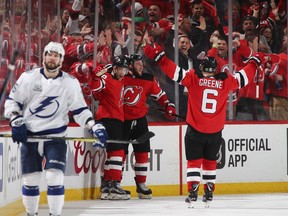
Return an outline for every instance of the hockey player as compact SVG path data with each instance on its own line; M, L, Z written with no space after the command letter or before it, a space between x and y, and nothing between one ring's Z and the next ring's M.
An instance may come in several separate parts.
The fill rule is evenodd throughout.
M9 95L5 103L5 117L9 118L12 129L12 138L14 142L21 143L21 163L23 184L22 189L22 194L23 202L28 216L32 216L37 215L40 191L39 190L42 168L42 163L44 156L46 162L44 167L47 183L47 194L50 216L60 216L64 202L64 175L66 164L67 144L64 139L29 139L29 135L62 137L65 136L69 122L68 111L71 111L75 120L80 126L85 127L92 131L98 139L97 145L105 145L107 136L106 131L102 124L94 121L91 112L88 108L84 100L78 80L66 73L60 70L65 54L62 44L54 42L50 42L44 49L43 56L43 67L34 69L23 73L17 81Z
M200 170L202 166L202 179L204 186L204 191L203 200L208 206L213 197L213 193L215 188L217 157L222 137L222 131L224 127L226 115L226 101L229 91L243 87L253 80L257 67L261 65L261 59L264 63L264 57L260 56L259 57L253 56L250 58L249 62L244 68L233 75L224 72L220 73L216 73L217 63L214 57L205 57L200 67L201 73L196 73L193 69L185 71L167 58L159 45L155 44L155 46L146 45L144 49L145 54L150 58L155 60L164 72L173 80L186 87L188 91L188 111L186 121L188 125L185 136L185 150L187 162L187 183L189 195L186 200L190 207L194 207L194 202L197 201L199 185L201 180L201 175Z
M175 119L175 105L169 101L165 92L160 87L155 77L151 74L143 73L143 62L141 54L132 54L129 58L130 64L131 62L130 69L133 74L124 77L124 84L125 88L124 93L124 114L125 118L124 127L124 138L133 140L148 132L148 125L146 115L148 112L148 108L146 105L147 96L151 96L166 110L165 115L168 119ZM133 145L133 147L135 158L135 165L134 167L135 173L136 191L138 194L139 199L151 199L152 195L151 189L147 188L145 184L148 170L148 155L150 152L150 142L149 140L142 144ZM128 145L125 146L126 156L128 153Z
M96 119L102 122L106 129L110 139L123 139L123 131L124 113L123 106L124 100L123 96L124 92L124 85L123 78L128 72L128 65L126 60L121 57L115 57L113 63L105 66L103 70L100 70L96 67L92 74L89 85L91 89L94 99L99 100L99 107L96 114ZM120 185L122 177L122 167L125 157L123 144L109 143L106 148L107 154L104 170L104 174L101 185L101 199L106 200L126 200L130 199L130 192L123 189Z

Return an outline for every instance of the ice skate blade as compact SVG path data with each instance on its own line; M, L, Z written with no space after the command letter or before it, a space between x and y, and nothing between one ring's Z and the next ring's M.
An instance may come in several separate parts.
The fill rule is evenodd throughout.
M190 209L195 207L195 205L196 201L190 201L187 197L185 200L185 203L189 204L188 205L189 210Z
M141 193L138 193L138 198L141 199L151 199L152 197L152 195L150 194L146 195Z
M188 203L188 209L194 209L195 207L196 201L192 201L188 202L186 200L186 203Z
M109 193L101 193L100 199L103 200L108 200L109 198Z
M211 201L205 201L207 202L203 202L205 203L204 206L205 208L209 208L210 206Z
M110 193L108 197L109 200L129 200L130 199L130 195L126 194L122 194Z

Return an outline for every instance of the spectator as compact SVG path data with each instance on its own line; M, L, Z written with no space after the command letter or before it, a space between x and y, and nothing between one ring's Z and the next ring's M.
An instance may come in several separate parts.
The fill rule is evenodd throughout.
M271 120L288 120L288 91L287 87L288 81L288 75L287 70L288 60L287 49L285 46L284 52L283 52L279 54L279 58L280 60L278 64L277 63L272 65L271 72L267 74L268 78L268 87L266 91L267 96L268 94L269 102L269 112Z
M154 41L160 44L162 44L166 37L167 32L171 29L172 25L168 20L163 17L162 12L163 14L162 7L158 4L151 4L148 9L148 16L150 23L149 27L148 25L148 30L149 36L152 36ZM144 28L143 26L142 29Z
M242 27L242 20L243 18L241 14L241 10L240 5L238 1L239 0L233 0L232 3L232 31L235 32L240 32ZM227 35L228 33L228 4L225 4L225 18L222 24L224 29L224 31Z
M245 40L238 40L239 34L235 34L237 35L233 41L232 41L234 49L233 55L232 59L233 59L232 65L233 71L229 71L229 65L228 60L229 62L228 53L228 44L227 37L225 36L219 36L218 38L212 46L212 48L208 51L207 55L213 57L217 60L217 72L225 72L235 74L233 73L244 66L244 64L243 60L247 59L251 56L252 52L250 48L247 45ZM236 107L237 99L237 90L236 90L232 92L233 112L233 118L235 118Z
M265 84L264 86L265 78L265 71L266 65L261 65L257 70L253 79L253 81L243 88L239 90L238 97L239 99L236 106L236 113L235 120L258 120L256 121L265 120L269 120L268 113L265 104ZM253 53L259 52L258 45L259 47L258 41L262 44L262 40L258 40L258 36L253 34L245 35L249 47L252 49Z
M214 21L215 17L212 18L206 15L205 14L205 9L202 0L195 0L191 2L191 10L189 18L190 18L192 25L192 29L191 33L192 33L190 40L191 40L193 44L195 44L199 43L199 38L201 38L202 32L201 28L199 28L200 24L200 18L201 16L205 18L206 28L207 34L210 35L211 35L214 30L216 29ZM208 38L207 41L208 43Z

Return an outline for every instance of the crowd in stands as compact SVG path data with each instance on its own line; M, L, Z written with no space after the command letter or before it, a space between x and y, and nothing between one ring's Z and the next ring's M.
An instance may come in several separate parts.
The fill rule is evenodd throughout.
M92 109L93 105L92 93L89 85L89 78L103 70L106 65L112 63L115 58L129 56L135 53L142 55L145 63L144 72L155 75L161 87L166 93L170 101L176 104L177 112L182 118L176 118L175 121L184 121L187 110L187 96L185 88L170 80L155 63L144 56L142 48L146 39L158 44L164 49L168 57L186 70L192 69L199 70L199 65L205 56L212 56L216 58L218 64L217 73L233 73L242 69L246 65L246 61L254 52L261 52L268 56L269 60L258 69L254 82L239 91L231 93L231 97L227 98L227 103L232 103L233 120L288 120L288 104L287 75L288 71L287 2L283 0L232 0L230 4L228 0L179 0L178 16L174 17L174 1L166 0L135 0L134 4L129 0L76 0L42 1L34 0L29 4L24 0L0 2L0 47L0 57L1 61L0 76L0 85L4 82L13 51L16 49L20 52L15 64L14 81L22 72L42 65L42 48L50 41L59 41L64 45L65 55L62 70L67 72L79 79L87 103ZM148 121L161 121L165 120L157 109L150 109ZM152 107L157 106L153 99L146 101ZM231 32L233 40L228 40ZM229 22L230 11L233 17ZM39 14L41 10L40 19L36 18ZM229 62L232 57L232 66ZM58 10L60 4L60 16Z

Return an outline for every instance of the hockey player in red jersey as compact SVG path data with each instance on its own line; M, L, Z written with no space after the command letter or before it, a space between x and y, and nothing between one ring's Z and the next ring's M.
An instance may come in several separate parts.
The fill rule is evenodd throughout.
M123 140L123 133L124 111L123 107L124 99L124 85L123 78L128 72L128 65L126 60L121 57L116 57L111 65L106 65L103 70L97 73L93 72L89 84L94 98L99 101L99 106L96 115L96 119L102 122L106 129L110 139ZM130 192L125 190L119 185L122 178L122 166L125 156L123 144L115 143L108 143L106 148L107 154L104 170L104 174L101 185L101 199L106 200L125 200L130 199Z
M124 125L124 138L133 140L148 132L148 125L146 115L148 112L148 108L146 104L147 97L152 96L165 110L165 116L169 119L175 119L175 105L169 101L165 92L160 87L155 77L151 74L143 73L144 66L143 65L142 55L138 54L133 54L129 56L128 62L130 60L130 71L132 71L132 75L130 74L124 77L124 84L125 88L124 93L124 114L125 118ZM150 151L150 142L148 139L146 142L140 145L133 145L133 149L135 157L135 164L134 168L135 172L136 191L138 194L139 199L152 199L152 193L151 189L147 188L145 183L148 169L148 155ZM125 146L127 156L128 153L128 145Z
M154 46L146 45L144 49L145 54L150 58L155 60L164 72L173 80L186 87L188 91L188 109L186 121L188 125L185 136L185 150L187 162L187 184L189 194L185 201L193 208L196 200L197 202L199 185L201 180L201 166L202 168L202 181L204 185L204 191L203 200L208 206L213 197L213 192L215 188L217 157L222 137L222 131L224 127L226 116L226 102L229 91L241 88L248 84L253 78L257 68L265 59L261 56L252 56L247 64L244 68L233 75L224 72L220 73L216 73L217 63L215 57L205 57L201 64L200 68L201 72L199 74L193 69L185 71L167 58L159 45L155 44Z

